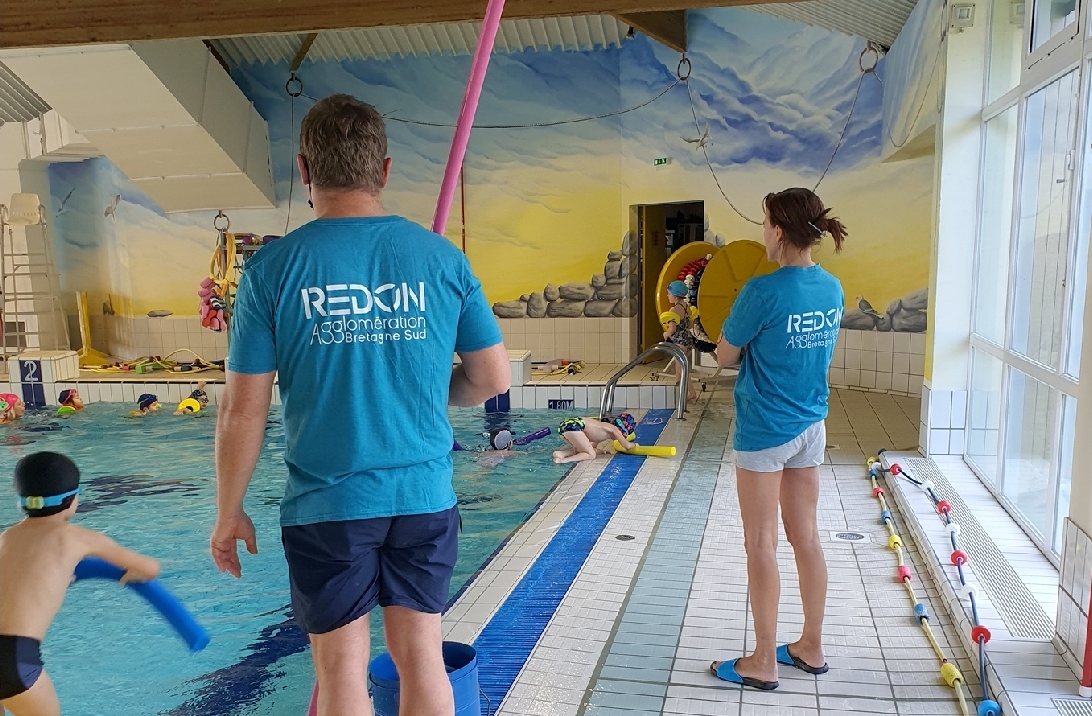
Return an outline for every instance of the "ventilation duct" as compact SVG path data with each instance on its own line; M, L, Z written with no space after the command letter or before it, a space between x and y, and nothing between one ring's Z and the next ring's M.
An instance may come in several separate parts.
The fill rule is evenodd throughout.
M140 43L0 51L1 60L69 123L71 127L123 171L131 181L167 212L238 208L269 208L274 204L266 123L199 39Z

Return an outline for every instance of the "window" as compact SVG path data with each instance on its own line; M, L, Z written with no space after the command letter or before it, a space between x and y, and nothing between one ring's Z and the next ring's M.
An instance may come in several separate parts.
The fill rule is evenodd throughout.
M1006 309L1009 269L1009 254L1017 137L1017 109L1015 105L987 122L984 166L983 171L982 202L975 302L975 332L1000 345L1005 341Z
M1077 0L1035 0L1033 4L1032 31L1032 40L1031 49L1035 50L1041 47L1051 39L1075 25L1077 13Z
M1092 211L1092 132L1087 125L1092 110L1092 45L1081 37L1078 16L1092 0L991 0L987 76L982 99L982 151L975 261L972 272L974 303L965 450L965 460L1048 555L1057 555L1064 517L1068 516L1079 365L1081 354Z
M1059 397L1057 391L1016 369L1009 369L1004 469L1002 494L1011 501L1035 531L1042 535L1052 535L1054 480L1052 469L1056 439L1055 426Z
M969 412L968 437L966 445L967 458L977 467L980 475L985 481L994 486L999 482L998 450L1000 435L1002 372L1003 362L982 351L972 349L971 388L969 398Z
M1058 484L1055 512L1055 523L1053 539L1053 547L1054 551L1060 551L1063 532L1064 519L1069 512L1071 481L1073 469L1073 454L1075 438L1075 428L1077 400L1066 396L1062 419L1062 434L1059 465L1060 472Z
M1090 236L1092 232L1092 148L1085 155L1081 197L1075 236L1077 243L1074 254L1072 277L1073 287L1072 291L1073 303L1070 309L1073 319L1071 320L1065 373L1075 378L1079 377L1082 344L1083 322L1080 318L1084 310L1084 299L1087 289ZM1089 123L1089 119L1092 115L1092 63L1085 66L1089 69L1086 110L1085 117L1085 135L1084 148L1092 147L1092 127Z
M1011 349L1049 367L1059 367L1063 336L1062 327L1066 293L1065 283L1069 252L1069 216L1074 174L1072 170L1075 147L1077 104L1077 71L1073 70L1027 98L1023 137L1023 158L1017 226L1016 275Z

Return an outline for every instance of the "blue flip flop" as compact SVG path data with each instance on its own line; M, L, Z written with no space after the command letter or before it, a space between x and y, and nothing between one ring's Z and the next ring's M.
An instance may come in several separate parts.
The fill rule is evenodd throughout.
M778 688L780 682L776 681L765 681L739 675L735 668L736 663L738 659L720 662L713 662L710 666L710 672L719 679L732 683L748 686L763 691L770 691Z
M793 666L809 674L816 675L826 674L829 670L829 666L825 663L820 667L813 667L789 652L789 645L785 644L778 647L776 651L776 661L780 664Z

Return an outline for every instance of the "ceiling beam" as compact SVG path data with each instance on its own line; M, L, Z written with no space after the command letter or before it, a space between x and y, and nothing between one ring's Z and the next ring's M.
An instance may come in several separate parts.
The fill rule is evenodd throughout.
M641 12L637 13L615 14L615 18L641 32L658 41L669 48L681 53L685 53L687 48L686 19L686 10L667 10L661 11Z
M4 0L0 21L0 47L5 49L188 38L211 38L282 33L305 33L337 29L481 20L486 0L387 0L378 3L355 0L177 0L173 2L152 2L141 0ZM604 14L651 13L692 8L756 5L793 0L507 0L504 17L511 19Z

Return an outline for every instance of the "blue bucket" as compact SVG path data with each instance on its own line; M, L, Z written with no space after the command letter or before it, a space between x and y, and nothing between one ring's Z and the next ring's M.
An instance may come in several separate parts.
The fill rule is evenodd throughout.
M456 716L481 716L476 653L472 647L461 643L444 641L442 645L444 662L453 691ZM371 661L368 680L375 716L398 716L399 704L399 678L393 661L389 653L385 652Z

